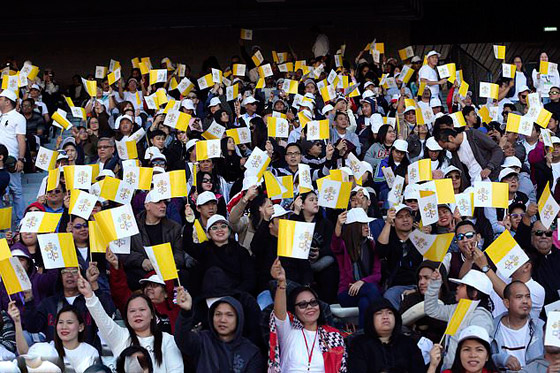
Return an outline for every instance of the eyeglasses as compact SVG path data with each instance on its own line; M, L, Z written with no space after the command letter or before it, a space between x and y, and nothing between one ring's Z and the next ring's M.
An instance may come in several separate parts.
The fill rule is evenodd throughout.
M164 161L152 161L152 163L151 161L152 165L157 166L163 166L167 163Z
M228 228L228 225L223 223L224 224L214 225L208 229L211 231L215 231L220 230L218 229L224 230Z
M450 175L450 178L453 180L460 180L461 178L461 176L459 175Z
M515 214L510 214L510 217L517 219L518 218L523 218L525 214L526 213L513 213Z
M546 235L546 237L552 237L553 233L553 231L549 231L537 230L532 232L537 236L540 237L544 235Z
M303 310L308 308L309 307L316 307L320 304L319 303L316 299L314 299L310 301L303 301L296 304L294 305L296 306L300 309Z
M202 183L212 183L212 180L207 178L203 178L202 181Z
M471 231L472 232L460 233L456 235L458 241L461 241L465 239L470 239L474 238L476 234L475 232Z
M551 91L550 90L549 95L556 95L560 94L560 91Z
M292 156L297 156L301 155L301 152L287 152L286 155L291 157Z
M524 99L527 97L527 94L523 95L519 96Z
M79 270L77 268L74 268L70 269L63 269L59 272L63 275L67 274L74 275L74 276L77 275Z
M108 145L106 146L99 146L96 148L103 150L109 149L113 147Z
M49 191L46 193L51 194L59 194L63 192L60 190L55 190L57 189Z
M72 227L77 230L79 230L83 228L84 228L88 229L88 225L86 224L73 224Z

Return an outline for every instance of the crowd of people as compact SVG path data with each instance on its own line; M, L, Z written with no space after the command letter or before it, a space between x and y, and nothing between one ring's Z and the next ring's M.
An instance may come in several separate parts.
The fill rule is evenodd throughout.
M462 89L462 76L441 76L439 52L396 60L371 43L355 58L345 55L345 45L335 52L325 35L319 35L307 60L293 54L267 51L240 40L240 53L223 62L208 57L200 74L194 74L189 66L164 58L157 66L148 59L134 60L132 69L115 61L102 75L74 76L69 88L58 85L53 70L42 67L37 77L0 92L0 194L13 208L13 229L5 234L12 256L18 258L33 288L13 294L0 284L0 371L5 372L365 372L560 372L560 346L545 338L546 322L560 298L560 254L556 218L543 220L538 202L546 192L560 202L560 77L551 61L546 74L537 68L529 74L520 56L508 56L516 67L514 78L499 76L497 95L476 103L471 91ZM100 197L99 183L112 177L124 181L131 162L158 175L178 170L185 175L187 194L165 199L155 188L137 188L127 204ZM425 224L422 203L427 182L451 179L453 200L460 195L473 195L477 182L498 182L507 184L507 207L473 206L465 212L457 203L438 203L435 223ZM40 233L20 232L19 223L30 213L61 213L54 233L71 233L80 266L46 269ZM138 233L129 238L127 254L110 245L102 251L93 250L91 224L99 212L126 205L134 212ZM89 218L70 213L72 190L64 166L99 165L88 190L97 200ZM60 180L55 186L46 175L35 202L24 206L22 172L38 172L38 153L49 147L57 151L51 170L60 170ZM527 257L508 277L485 251L503 233L511 235ZM278 253L286 242L285 221L315 224L305 258ZM145 248L170 243L178 279L164 279ZM428 260L411 238L418 232L429 237L452 236L440 261ZM325 179L352 185L341 205L325 207ZM474 306L453 333L446 332L460 302L471 301ZM200 144L211 138L220 142L219 156L202 157ZM11 60L3 74L5 80L35 63ZM512 130L508 117L517 115L530 120L530 131ZM419 181L411 175L412 166L429 159L428 176ZM259 172L253 172L257 153L271 161ZM132 158L117 148L123 142L133 142ZM182 126L167 119L174 115L189 120ZM531 114L552 113L546 124ZM346 317L334 309L352 310L354 317ZM280 195L271 190L284 179ZM546 52L537 57L548 63ZM478 90L480 81L468 84Z

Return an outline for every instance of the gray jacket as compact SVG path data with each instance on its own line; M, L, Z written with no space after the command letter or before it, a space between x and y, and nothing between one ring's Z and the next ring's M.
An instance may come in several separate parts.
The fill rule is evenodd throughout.
M518 373L546 373L548 372L548 368L550 364L545 358L541 356L527 364L523 369L517 372ZM510 372L508 369L508 373Z
M539 319L530 318L529 323L530 339L528 345L526 346L525 359L526 362L536 359L544 354L544 339L543 332L544 322ZM494 332L491 346L492 350L492 359L498 368L505 368L507 360L510 355L501 348L505 343L499 330L502 326L501 319L508 314L506 312L494 318Z
M450 369L453 363L458 343L458 338L462 330L467 326L476 325L486 329L489 335L492 335L494 329L492 316L489 311L482 307L478 307L469 314L468 314L462 324L453 336L447 336L445 356L444 355L442 370ZM438 296L442 281L440 280L432 280L429 285L425 298L425 303L424 307L425 312L428 316L439 320L448 322L451 318L458 304L450 305L438 304Z

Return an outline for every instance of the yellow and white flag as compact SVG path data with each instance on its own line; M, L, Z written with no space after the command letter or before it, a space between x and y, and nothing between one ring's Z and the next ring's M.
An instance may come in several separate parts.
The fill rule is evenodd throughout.
M58 225L62 215L62 213L52 213L37 211L32 212L27 212L21 221L20 226L20 232L27 233L45 233L54 232Z
M307 140L312 141L329 139L330 133L330 127L328 118L323 120L313 121L307 121Z
M5 238L1 238L3 239L0 239L0 261L2 261L11 257L12 257L12 254L9 246L6 239Z
M163 123L165 125L183 132L187 130L188 124L191 118L191 115L184 113L180 111L169 111L167 114Z
M211 123L207 130L201 135L207 140L221 140L226 130L224 126L218 123L215 120L211 122Z
M211 71L212 79L212 83L217 84L223 83L222 82L223 77L223 73L222 71L218 69L212 68Z
M149 73L149 85L152 85L158 83L166 83L167 81L167 69L157 69L155 70L150 70Z
M186 77L181 80L176 88L181 94L181 95L185 96L194 88L194 84L187 78Z
M34 81L37 76L39 71L39 67L29 64L24 64L24 65L19 72L19 76L24 76L28 79Z
M422 224L424 226L430 225L435 223L439 220L438 207L437 194L431 191L419 191L420 197L418 200L418 207L421 218Z
M425 260L429 260L437 262L441 262L445 256L454 237L454 233L440 234L433 235L424 233L420 230L416 229L408 236L410 240L416 248L423 256Z
M170 243L165 243L159 245L144 247L145 251L157 274L163 281L172 280L178 278L178 273L171 245Z
M530 118L533 121L543 128L547 128L549 122L551 117L552 117L552 113L544 108L544 107L535 106L531 106L528 110L527 114L525 116Z
M498 84L491 83L485 82L480 82L479 96L481 97L495 99L493 100L498 100L499 88Z
M548 229L557 217L557 216L560 211L560 206L556 201L551 193L549 182L548 181L538 201L538 205L540 218L542 224Z
M260 179L263 175L269 164L270 164L271 160L267 153L256 146L253 151L247 160L245 164L246 172L246 176L251 175L257 176Z
M101 191L99 197L119 203L124 204L129 204L133 196L135 190L128 184L123 181L119 179L107 176L103 180L101 183Z
M461 111L458 111L448 115L453 119L454 128L462 127L466 126L466 122L464 116Z
M96 66L95 71L95 79L104 79L108 72L108 68L105 66Z
M56 126L65 130L69 129L72 125L70 121L67 118L67 114L64 110L60 109L56 109L58 110L52 115L53 123Z
M39 235L37 237L41 252L45 268L50 269L70 267L79 267L77 256L72 233L51 233Z
M185 170L176 170L174 171L153 175L153 181L154 189L159 196L163 199L167 199L179 197L186 197L188 193L187 188L186 178L186 174Z
M87 114L86 113L85 108L79 107L71 107L70 110L71 110L71 114L74 118L78 118L84 120L87 118Z
M291 220L280 219L279 223L277 255L280 256L307 260L308 259L315 227L315 223L300 222Z
M453 82L456 78L456 67L455 63L447 63L449 64L441 65L437 66L437 69L440 79L447 78L448 78L449 81Z
M404 177L398 175L394 178L393 185L389 192L387 199L390 205L394 205L402 203L403 194L405 181Z
M181 105L180 101L174 100L175 99L170 99L167 103L165 107L163 112L166 114L167 114L171 112L175 112L180 110Z
M232 101L238 98L239 94L239 84L235 84L226 88L226 101Z
M317 181L319 192L318 200L319 206L335 209L347 209L352 187L352 182L344 182L322 178Z
M0 230L2 230L11 229L12 217L12 207L7 207L5 208L0 208Z
M458 91L460 96L464 98L466 97L469 89L469 85L467 82L463 81L462 81Z
M81 165L77 166L64 166L63 169L67 190L78 189L83 189L88 190L91 186L92 181L93 177L93 168L89 165Z
M288 175L280 177L280 181L283 186L286 190L283 194L282 192L281 198L290 199L290 198L294 198L294 179L292 175Z
M282 198L282 196L287 190L279 179L274 176L271 172L265 170L264 177L265 183L268 197L272 199L277 199Z
M121 68L121 63L119 61L112 59L110 59L109 67L109 71L112 72L116 71L116 70Z
M298 166L298 188L299 194L305 193L313 190L312 178L311 174L311 170L310 166L306 164L300 163Z
M552 74L556 71L558 70L558 66L556 63L545 61L540 61L539 68L539 73L545 75Z
M511 78L511 79L515 78L516 70L516 65L512 64L504 64L506 63L502 64L502 76L505 78Z
M91 97L96 97L97 95L97 81L93 80L87 80L83 78L81 78L83 84L86 91L89 95Z
M474 184L474 207L491 207L507 209L509 204L509 184L500 182L490 182L476 181Z
M495 58L498 59L505 60L506 47L501 45L493 45L493 49Z
M367 168L365 166L353 153L348 153L347 158L345 162L345 165L351 169L355 179L361 179L364 173L367 172Z
M560 347L560 312L557 311L547 312L547 316L546 329L544 339L544 346Z
M243 77L246 75L246 65L244 64L234 64L232 68L233 74L234 76L238 76Z
M195 219L194 224L193 223L196 236L198 243L202 243L203 242L208 241L208 238L205 231L200 222L198 219Z
M528 256L515 240L507 229L489 245L485 252L496 266L500 274L507 278L511 277L512 274L529 260Z
M98 201L98 197L89 193L82 191L78 189L72 189L71 192L69 208L69 214L74 215L81 217L86 220L90 220L89 219L97 201Z
M261 53L260 50L257 50L253 56L251 57L253 62L254 62L255 66L260 66L264 60L264 58Z
M408 184L415 184L421 181L425 181L432 180L432 174L431 161L428 157L427 159L423 159L416 162L408 166Z
M385 179L387 183L389 188L393 188L394 183L395 179L395 175L393 171L390 167L382 167L382 172Z
M405 65L399 75L397 79L406 84L408 84L408 83L410 80L415 71L414 69L407 65Z
M113 72L109 73L107 77L109 85L112 85L120 79L121 79L121 70L119 67L117 70L116 68Z
M196 160L199 161L214 158L219 158L221 155L221 147L220 140L198 140L195 146L196 156Z
M212 75L213 74L209 73L198 79L197 80L198 85L200 90L203 90L213 86L214 84L212 79Z
M273 72L270 64L266 64L258 67L258 72L260 77L265 78L272 76L273 76Z
M147 167L127 166L129 167L123 167L123 181L128 184L134 189L145 190L150 190L153 174L153 168Z
M289 134L289 125L287 119L269 116L267 119L268 135L269 137L280 138L288 138Z
M437 203L440 204L455 203L455 196L453 187L452 180L448 178L443 179L438 179L427 182L419 185L419 190L426 191L431 191L436 193L437 197Z
M298 92L298 81L295 80L285 79L283 84L282 86L282 90L289 94L297 94Z
M136 141L127 139L123 139L119 141L115 141L115 145L117 149L117 153L120 159L133 159L138 158L138 149L136 146Z
M58 156L58 152L42 147L41 146L36 156L35 166L40 169L47 171L51 170L55 168L56 162Z
M411 45L407 47L399 50L398 51L400 59L404 61L405 60L413 57L414 55L414 51Z
M14 294L32 289L32 285L26 272L21 263L17 257L11 257L0 261L0 274L6 291L9 295Z
M509 113L506 125L506 131L516 133L522 134L526 136L530 136L532 132L533 126L533 120L527 116L523 116L513 113Z
M334 100L336 97L336 87L333 85L329 85L320 89L320 93L324 101L325 102Z
M463 193L455 195L455 200L456 206L459 212L462 217L469 217L473 216L474 212L474 195L471 191L471 193Z
M238 128L237 128L226 130L226 136L233 138L236 145L243 144L251 143L251 136L250 129L247 127L240 127Z
M137 224L131 205L124 205L119 207L101 211L95 214L95 218L99 225L101 231L103 235L107 240L112 241L123 238L132 236L139 233Z
M452 316L448 323L444 334L452 336L455 335L458 330L466 319L467 319L471 312L475 310L478 305L480 301L479 300L475 301L466 299L461 299L456 307Z

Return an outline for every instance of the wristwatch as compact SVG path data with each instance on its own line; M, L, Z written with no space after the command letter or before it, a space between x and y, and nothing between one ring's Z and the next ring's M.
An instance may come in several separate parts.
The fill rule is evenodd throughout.
M487 273L490 269L491 268L487 265L486 265L482 267L481 270L483 273Z

